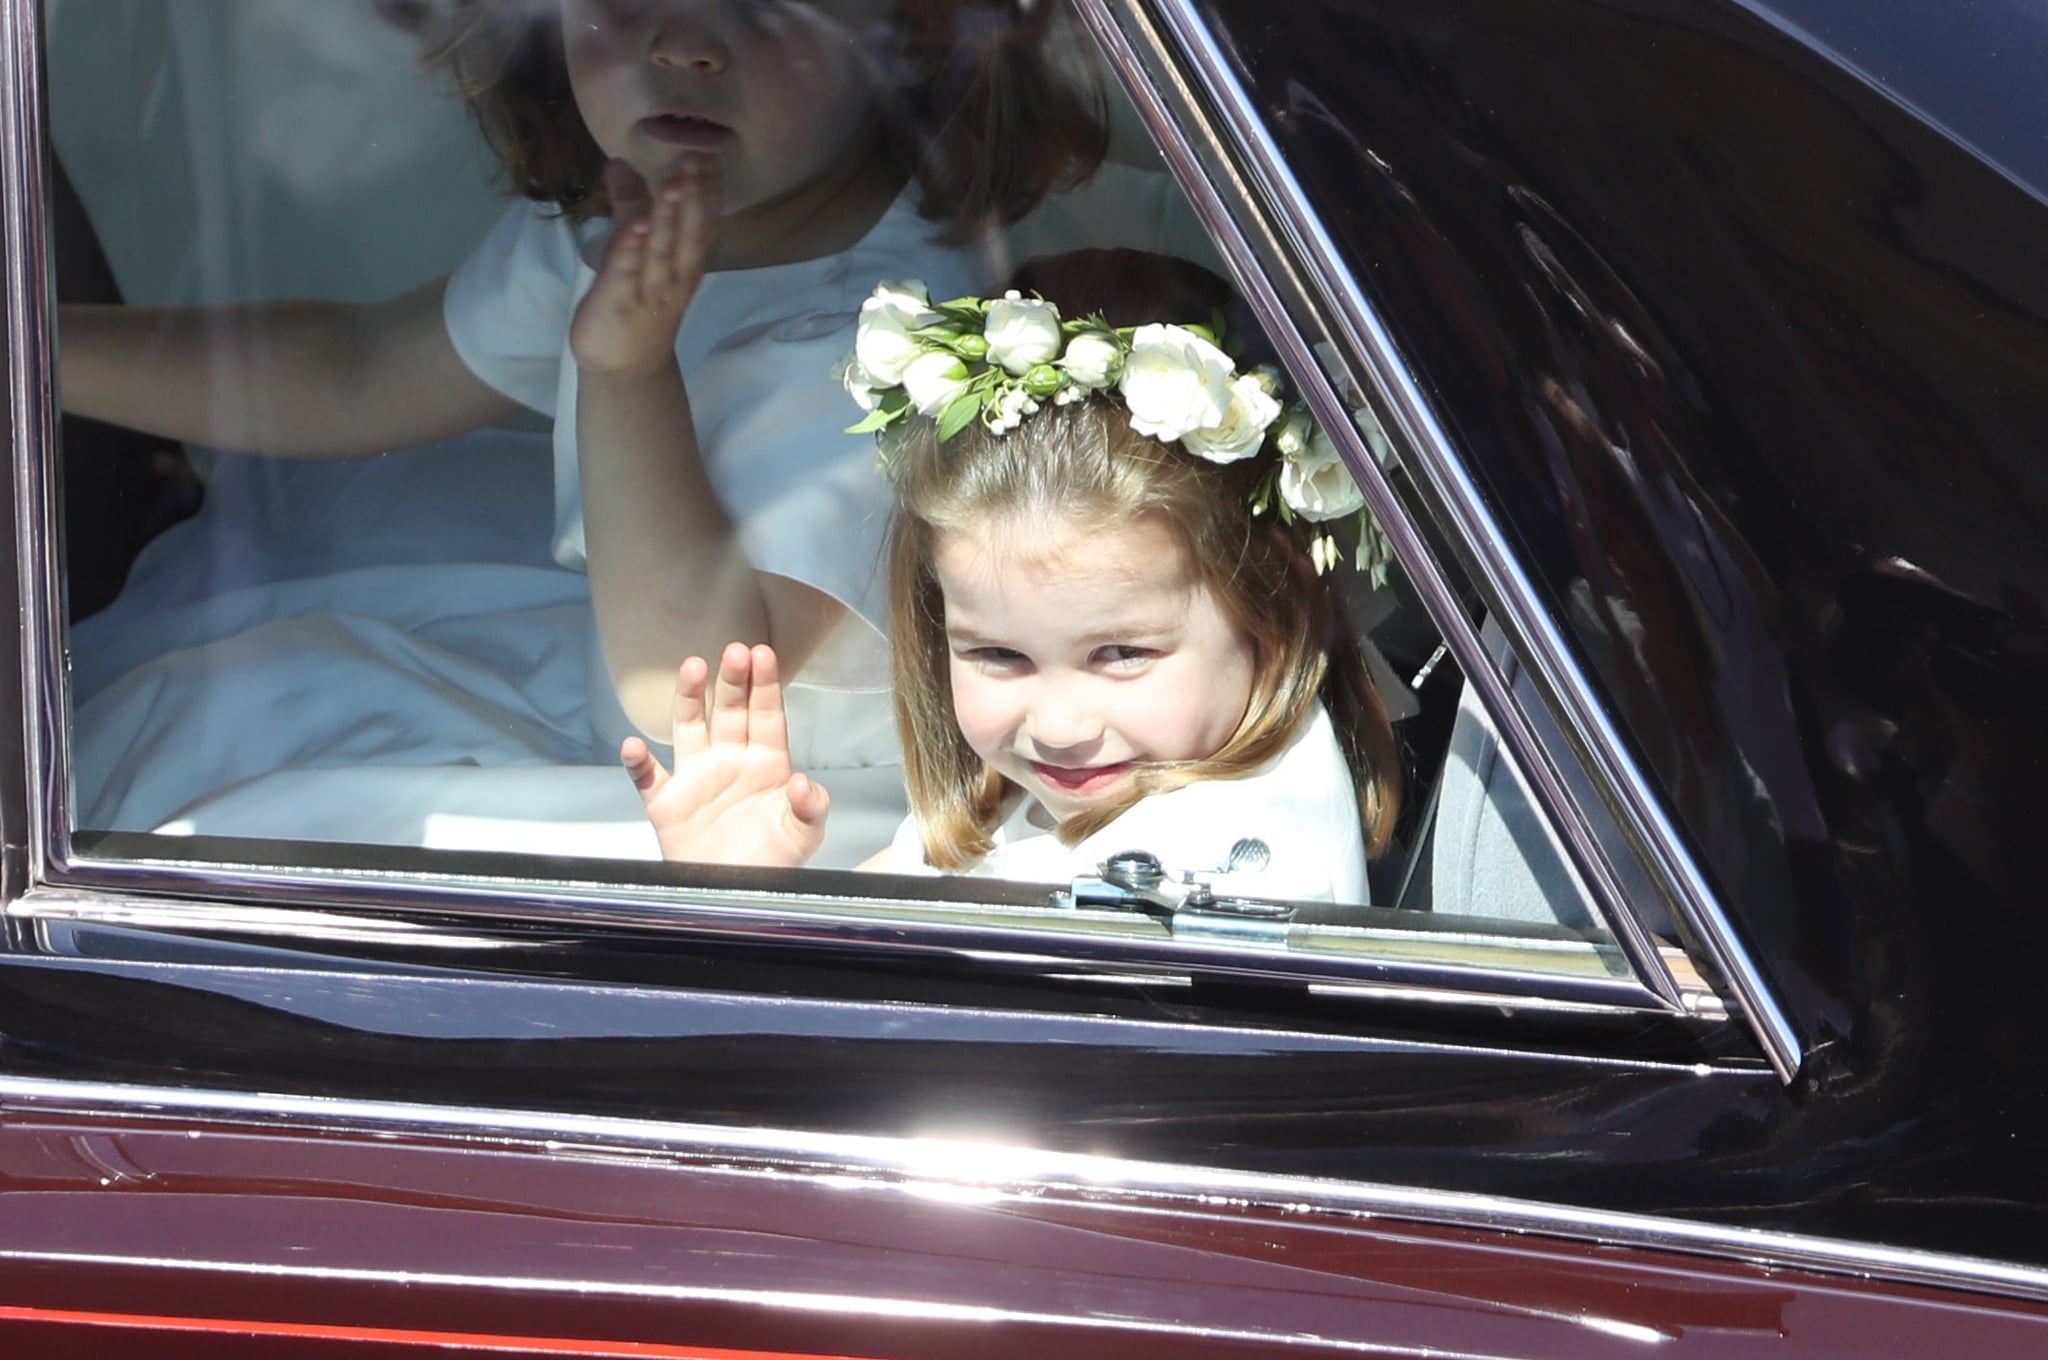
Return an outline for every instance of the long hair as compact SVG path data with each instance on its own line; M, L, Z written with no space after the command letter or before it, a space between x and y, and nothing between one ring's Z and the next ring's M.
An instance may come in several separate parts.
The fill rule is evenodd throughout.
M941 225L944 239L962 241L984 227L1017 221L1049 193L1075 187L1096 172L1108 146L1108 123L1102 90L1093 79L1062 72L1047 54L1055 5L1014 0L896 0L892 50L875 61L877 107L885 133L881 151L900 172L917 180L921 215ZM569 81L555 0L457 0L426 32L422 64L448 75L499 161L507 191L554 207L574 221L610 212L603 182L605 156L581 119Z
M1304 529L1251 513L1250 498L1262 458L1220 465L1131 430L1127 410L1108 397L1096 395L1065 406L1049 404L1003 436L974 423L943 445L929 420L912 426L891 453L897 501L888 550L895 700L909 795L929 863L938 868L963 868L988 852L1014 788L970 748L954 717L943 600L933 563L947 534L982 532L992 519L1041 514L1084 525L1128 523L1143 516L1175 535L1193 571L1253 651L1253 680L1247 710L1225 745L1204 759L1140 768L1127 795L1062 821L1056 834L1070 845L1104 826L1141 798L1200 781L1245 777L1279 756L1318 701L1328 709L1350 770L1369 853L1385 847L1398 809L1401 770L1391 726L1332 591L1311 565ZM1122 280L1152 294L1188 301L1228 294L1220 280L1192 265L1124 251L1089 251L1032 263L1018 276L1075 316L1101 311L1115 324L1132 324L1133 307L1115 296ZM1138 320L1207 317L1140 304Z

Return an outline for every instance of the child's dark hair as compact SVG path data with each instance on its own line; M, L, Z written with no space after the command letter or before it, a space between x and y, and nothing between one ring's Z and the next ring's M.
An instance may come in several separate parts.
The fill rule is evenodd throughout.
M895 0L895 50L884 60L878 99L888 156L920 186L920 211L956 242L985 226L1015 222L1045 195L1083 183L1099 166L1109 142L1106 109L1100 87L1062 75L1045 51L1056 5L1043 0ZM579 220L609 213L602 175L605 159L578 111L566 68L555 0L455 0L427 34L423 60L429 69L447 71L501 164L507 189Z
M932 563L945 534L978 531L992 515L1050 513L1114 524L1149 515L1175 533L1195 571L1255 652L1251 703L1231 740L1207 758L1144 770L1128 798L1063 822L1057 832L1069 845L1099 829L1140 798L1201 780L1244 777L1278 757L1318 701L1328 710L1353 779L1369 854L1385 848L1398 810L1401 766L1391 726L1330 582L1311 565L1304 526L1252 515L1250 501L1260 459L1220 465L1132 431L1127 410L1105 395L1066 405L1049 405L1003 436L974 423L942 445L929 420L910 427L892 457L897 502L889 555L895 690L908 789L928 862L937 868L962 868L987 853L1010 796L1006 781L975 754L953 719L943 604ZM1228 285L1197 265L1133 251L1083 251L1028 263L1011 284L1039 292L1072 317L1100 312L1113 325L1199 320L1233 311Z

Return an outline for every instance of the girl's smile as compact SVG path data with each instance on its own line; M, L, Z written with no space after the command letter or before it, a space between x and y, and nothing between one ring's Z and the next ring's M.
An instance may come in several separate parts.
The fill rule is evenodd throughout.
M1192 568L1178 536L1153 517L1102 524L1066 516L1011 516L977 524L941 538L933 563L944 605L953 706L960 730L975 753L1062 818L1124 790L1140 766L1203 759L1221 748L1236 731L1250 699L1254 651Z
M1102 793L1115 786L1123 775L1135 768L1132 762L1125 761L1107 765L1071 768L1033 762L1033 767L1042 779L1070 795L1083 796Z

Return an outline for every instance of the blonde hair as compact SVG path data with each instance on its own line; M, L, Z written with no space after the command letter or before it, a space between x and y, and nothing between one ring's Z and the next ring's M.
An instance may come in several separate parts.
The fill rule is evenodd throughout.
M897 503L888 552L896 710L910 800L929 864L945 870L966 867L989 851L1014 787L971 749L954 716L943 602L933 563L946 535L981 531L995 517L1033 514L1115 525L1142 516L1166 527L1179 540L1193 571L1255 653L1250 700L1234 734L1207 758L1142 768L1127 795L1060 822L1055 834L1070 845L1106 825L1141 799L1198 781L1243 778L1279 756L1318 701L1329 709L1349 766L1370 854L1385 846L1398 807L1399 769L1392 729L1326 582L1313 571L1302 534L1274 520L1253 518L1248 501L1261 459L1220 466L1130 430L1127 412L1103 396L1065 405L1048 405L1005 436L975 424L942 445L930 421L918 421L892 451Z

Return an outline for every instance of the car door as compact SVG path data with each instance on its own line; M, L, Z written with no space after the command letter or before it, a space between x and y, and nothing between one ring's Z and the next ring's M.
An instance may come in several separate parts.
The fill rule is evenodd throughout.
M110 826L83 816L74 756L98 720L87 672L113 643L64 620L68 557L56 538L59 344L45 265L78 246L51 228L48 146L86 148L63 75L128 49L49 6L8 11L7 206L21 741L7 762L7 952L0 959L0 1326L44 1353L416 1353L424 1347L603 1355L1320 1354L1590 1355L1662 1346L1804 1354L2040 1346L2034 967L2025 837L2012 812L2040 727L2022 699L2036 662L2028 439L2047 393L2029 251L2044 181L1978 147L1784 11L1744 4L1183 4L1076 4L1063 39L1115 84L1124 168L1143 173L1151 243L1212 252L1351 469L1399 559L1390 605L1369 632L1414 703L1415 807L1367 905L1285 918L1148 911L1097 883L1059 886L636 863L541 842L539 853ZM153 79L199 87L204 24L145 4L185 56ZM260 503L239 529L340 494L317 482ZM191 97L193 181L228 153ZM1129 196L1073 206L1075 220L1130 219ZM87 207L122 186L102 164Z

